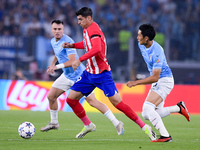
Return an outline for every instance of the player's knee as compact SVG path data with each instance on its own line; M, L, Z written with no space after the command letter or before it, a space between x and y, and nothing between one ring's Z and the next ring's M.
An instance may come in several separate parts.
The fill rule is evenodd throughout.
M57 97L53 95L48 93L47 97L49 101L49 102L53 102L57 100Z
M151 111L151 110L155 109L155 105L149 102L145 102L143 105L142 116L144 119L149 120L149 115Z
M88 102L90 106L95 107L95 101L93 100L87 100L87 102Z
M111 103L116 107L116 105L117 105L122 102L122 100L119 94L120 93L114 93L116 94L110 97L108 97Z
M78 102L78 100L71 99L67 97L66 101L67 103L70 107L74 107Z

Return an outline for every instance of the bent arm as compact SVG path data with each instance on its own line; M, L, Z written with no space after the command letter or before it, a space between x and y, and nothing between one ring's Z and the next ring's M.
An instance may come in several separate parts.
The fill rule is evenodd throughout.
M85 47L84 46L84 42L82 41L80 42L71 44L73 45L73 48L80 49L84 49Z
M149 84L157 82L159 79L161 71L161 69L153 69L153 75L141 80L138 80L136 81L137 85Z
M91 49L89 50L91 51L89 51L85 54L80 57L79 59L81 62L90 58L94 56L100 52L101 50L101 41L100 37L96 37L98 38L93 38L91 41L92 45L93 45Z
M72 65L72 61L73 63L76 59L76 54L71 54L69 55L68 56L69 60L63 63L59 64L54 67L56 67L55 70L65 68L73 66Z
M55 56L52 62L51 67L50 65L47 69L47 73L52 74L50 73L54 73L54 71L60 69L70 67L72 66L72 61L73 63L76 59L76 54L70 54L72 55L68 55L69 60L63 63L59 64L55 66L55 62L58 62L56 61L57 59Z
M73 48L80 49L84 49L84 42L82 41L80 42L71 44L71 43L66 42L62 44L62 47L65 48Z
M153 69L153 75L148 77L144 79L133 81L128 81L126 84L127 86L131 88L132 87L138 85L142 85L151 84L157 82L159 79L161 71L161 69Z
M76 54L70 54L72 55L68 55L69 60L64 63L64 68L71 67L72 66L72 62L76 60Z

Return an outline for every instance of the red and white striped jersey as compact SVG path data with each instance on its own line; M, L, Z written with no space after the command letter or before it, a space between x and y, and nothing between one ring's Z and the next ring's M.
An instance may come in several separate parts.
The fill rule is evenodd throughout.
M88 28L83 30L83 32L84 40L82 41L84 45L85 51L86 53L79 58L79 59L81 62L85 60L87 60L87 64L86 69L89 73L96 74L98 74L106 70L110 71L111 69L109 64L108 64L106 56L107 50L106 40L103 33L97 23L93 22Z

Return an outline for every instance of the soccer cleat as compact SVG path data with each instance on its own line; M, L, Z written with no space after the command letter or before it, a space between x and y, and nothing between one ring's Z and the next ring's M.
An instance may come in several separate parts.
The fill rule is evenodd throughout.
M124 129L123 125L124 125L120 120L119 123L116 127L116 128L118 135L123 135L124 133Z
M150 142L172 142L172 137L170 136L168 137L160 136L160 138L152 141Z
M146 127L145 132L149 137L151 140L151 141L156 140L157 136L156 138L156 133L152 130L151 126L150 126L146 124Z
M84 126L84 127L81 131L81 132L76 135L76 138L82 138L88 133L96 130L96 125L92 123L91 122L91 126L90 124L89 127Z
M44 132L45 130L46 132L53 129L56 130L54 129L58 130L59 126L59 123L55 124L54 124L50 122L49 121L48 125L47 125L44 127L40 128L40 131Z
M182 101L177 104L180 108L180 112L179 113L183 115L189 122L190 120L190 115L186 107L184 102Z

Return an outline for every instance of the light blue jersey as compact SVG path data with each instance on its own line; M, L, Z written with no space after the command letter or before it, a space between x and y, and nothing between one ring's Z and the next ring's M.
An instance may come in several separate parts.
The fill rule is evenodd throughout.
M152 43L151 47L147 48L143 45L140 45L138 42L138 45L141 51L143 57L146 63L151 76L152 76L152 73L153 69L161 69L160 77L158 78L167 77L171 77L173 76L171 70L168 65L166 59L163 48L155 41L153 41L153 45Z
M63 37L60 40L56 42L55 38L52 38L51 40L51 44L53 48L55 54L58 60L59 64L62 63L64 63L69 60L68 55L75 54L76 54L76 59L78 59L79 58L77 53L76 50L77 49L71 48L63 48L62 45L64 42L73 43L75 42L68 36L64 34L63 33ZM82 64L74 71L72 67L62 68L62 69L64 73L65 77L73 81L76 81L85 69L85 66Z

